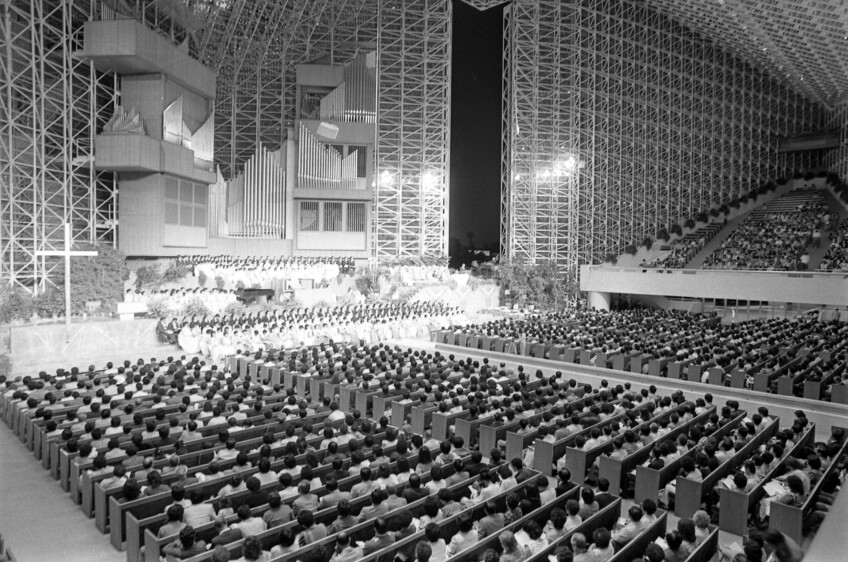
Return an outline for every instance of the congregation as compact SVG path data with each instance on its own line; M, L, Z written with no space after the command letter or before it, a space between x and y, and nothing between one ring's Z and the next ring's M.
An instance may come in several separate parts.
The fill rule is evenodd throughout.
M836 219L828 210L820 191L813 189L799 189L772 201L751 213L705 261L702 267L706 269L793 270L805 269L809 260L808 247L820 244L822 232L836 226Z
M535 344L543 344L546 356L550 358L554 347L588 352L587 364L610 368L609 358L624 354L632 365L639 361L638 373L668 376L672 366L679 367L677 378L690 379L689 372L698 369L698 381L708 382L711 375L718 378L718 383L729 387L732 373L741 373L745 387L755 388L755 379L762 378L767 386L758 390L775 390L780 375L792 376L793 385L803 385L805 375L824 381L823 396L830 393L827 386L840 383L844 377L846 344L848 340L848 324L838 310L833 320L824 323L813 317L789 319L779 318L750 320L731 324L720 324L714 314L700 314L670 310L636 309L611 312L588 310L536 315L523 319L505 318L480 324L451 326L448 332L486 338L493 343L497 337L512 342L508 350L524 356ZM658 371L651 374L652 360Z
M82 373L76 370L3 383L4 418L14 411L44 425L45 437L72 453L83 487L97 488L145 524L154 540L130 540L135 531L112 521L139 552L132 560L182 559L202 554L204 560L278 560L292 555L300 560L341 562L395 551L439 562L462 555L481 560L523 560L546 555L558 560L618 560L634 544L650 560L688 560L714 531L717 504L705 502L706 517L691 514L666 535L663 507L672 508L672 495L638 501L619 522L620 501L606 492L609 482L599 478L592 462L585 472L569 473L568 453L546 468L527 456L509 458L502 440L491 450L481 449L482 427L511 426L540 440L576 440L581 450L600 446L625 451L624 459L643 449L650 451L650 467L683 462L684 477L693 475L690 458L703 478L718 460L742 451L759 433L765 436L753 465L771 481L804 458L806 472L840 467L841 442L807 445L803 416L779 432L769 433L767 412L747 416L731 401L718 412L703 398L657 395L654 388L635 392L626 386L579 386L559 373L513 371L502 365L378 345L333 343L295 350L289 358L288 372L338 385L322 396L298 394L294 386L273 384L251 369L211 366L200 360L141 361ZM435 436L434 423L413 429L408 407L429 408L432 416L444 415L477 423L478 430L464 439L454 430ZM364 412L339 403L344 389L374 394ZM806 501L794 478L786 477L793 502ZM828 491L816 494L817 511L826 512ZM565 432L542 435L549 423ZM247 359L260 362L273 355L269 351ZM755 547L745 545L751 561L757 562ZM137 392L126 391L131 376ZM720 440L716 432L732 427ZM778 532L783 544L793 540Z

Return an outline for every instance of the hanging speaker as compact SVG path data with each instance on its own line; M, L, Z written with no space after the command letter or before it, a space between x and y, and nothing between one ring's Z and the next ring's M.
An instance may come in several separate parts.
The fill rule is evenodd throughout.
M321 136L332 140L336 139L339 133L339 129L336 125L329 123L321 122L317 129L317 134Z

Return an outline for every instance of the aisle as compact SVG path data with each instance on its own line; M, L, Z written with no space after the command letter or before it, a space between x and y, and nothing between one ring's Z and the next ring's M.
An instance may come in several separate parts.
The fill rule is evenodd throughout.
M95 562L124 562L127 554L115 550L109 543L108 535L103 535L95 528L93 520L86 517L35 458L4 423L0 421L0 532L19 562L52 562L57 560Z

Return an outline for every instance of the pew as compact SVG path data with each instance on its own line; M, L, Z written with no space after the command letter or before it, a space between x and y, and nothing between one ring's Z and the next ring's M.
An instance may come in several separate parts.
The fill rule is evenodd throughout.
M386 548L364 557L361 562L375 562L392 561L395 552L409 552L423 537L423 531L418 531ZM294 560L305 559L307 554L316 547L320 546L332 548L335 544L336 537L331 535L292 553L270 559L274 562L282 562L286 560ZM483 504L477 504L440 522L443 534L453 533L458 527L459 518L464 514L469 514L476 520L483 516ZM350 530L351 535L359 540L363 540L373 536L373 522L366 522ZM506 492L502 492L492 499L498 504L504 504L506 495L513 492L518 492L534 478L521 483L518 487ZM243 541L237 541L226 546L232 559L240 555L240 547ZM188 559L191 562L200 562L208 560L211 556L211 552ZM273 534L267 535L272 543L280 532L278 527ZM264 545L268 531L259 535ZM413 511L414 516L422 513ZM467 485L461 482L458 486Z
M647 354L642 354L631 357L630 362L629 369L631 373L641 374L646 363L650 365L650 361L652 358L652 356Z
M716 484L742 463L756 449L777 433L780 419L773 417L770 423L756 435L734 456L726 460L699 483L679 476L676 481L675 516L682 518L691 518L696 511L700 509L706 495L711 493Z
M161 513L167 505L171 503L171 497L169 491L149 498L141 498L128 502L121 502L117 493L108 498L109 509L108 514L110 541L118 550L122 550L124 542L128 540L126 521L128 513L132 513L136 519L140 519ZM195 489L199 489L206 495L214 494L229 481L226 477L199 483L186 487L186 494ZM315 475L319 477L331 469L330 465L321 465L315 471ZM278 471L282 466L282 460L276 460L272 465L272 470ZM257 471L255 467L241 473L245 479ZM298 458L299 465L304 465L306 458L305 454ZM375 434L375 441L382 439L383 434Z
M571 536L575 533L580 533L587 537L591 537L593 531L598 528L604 528L611 529L615 524L620 516L622 499L617 498L606 507L584 521L575 529L556 539L535 555L527 559L523 562L547 562L550 556L555 554L558 547L562 544L570 545Z
M739 535L745 534L748 526L748 515L760 499L765 496L764 485L776 476L780 467L785 463L783 461L770 471L748 494L722 487L718 489L720 500L719 528L724 531ZM811 424L805 433L794 447L786 452L784 459L790 457L800 448L812 442L815 434L815 425Z
M686 558L685 562L711 562L716 555L718 550L719 536L719 529L715 526L709 526L710 531L706 539Z
M649 457L655 443L650 443L622 459L614 459L604 455L598 458L599 470L599 477L607 478L610 484L609 493L619 495L622 489L623 480L626 474ZM679 426L667 434L662 440L675 439L678 434L689 429L692 425L705 422L716 411L714 406L703 413L697 416L687 424Z
M144 561L149 562L157 562L162 548L174 540L176 536L165 537L161 539L157 538L158 530L164 522L165 518L160 515L141 521L133 521L133 516L128 515L128 527L132 529L133 535L143 531L144 543ZM262 541L275 544L280 531L285 527L299 528L295 519L283 525L271 528L259 535ZM337 517L337 505L315 512L316 523L324 523L328 525ZM366 495L351 500L352 514L359 514L364 507L371 505L370 495ZM214 536L214 523L210 523L197 529L198 537L208 541ZM349 490L351 486L360 480L356 476L340 481L340 489ZM354 536L359 535L373 524L373 520L359 525L350 530ZM421 511L426 497L404 507L415 512ZM260 516L270 507L265 503L252 509L252 513L256 516ZM469 485L476 478L470 478L451 487L452 490L458 490ZM236 541L227 545L227 549L240 547L243 541ZM284 503L289 504L296 499L296 495L283 499ZM135 560L130 558L130 549L128 545L128 562L137 562L138 555ZM276 488L273 483L267 486L268 491ZM429 479L429 474L421 478L424 483ZM325 492L326 490L319 488L316 492ZM245 493L241 493L234 496L243 497ZM402 490L406 483L398 486Z
M559 496L553 501L540 507L532 512L525 514L520 518L496 532L479 540L475 545L457 553L450 558L451 562L475 562L481 558L481 554L488 548L498 549L499 541L499 536L503 531L508 530L515 532L522 528L528 521L535 520L543 526L548 521L553 510L557 508L565 510L565 505L568 500L578 498L579 487L575 487Z
M770 510L769 529L781 531L800 544L803 544L803 523L805 518L814 510L817 496L821 490L824 482L835 470L840 461L848 452L848 441L846 441L835 456L833 461L824 472L820 480L812 487L809 495L802 506L794 506L777 502L772 502Z
M634 501L640 503L645 499L658 500L658 491L666 486L679 473L683 458L695 454L694 446L685 452L677 459L658 470L640 465L636 467L635 494ZM720 440L746 418L744 413L740 413L737 417L720 428L714 435Z
M731 388L736 388L740 389L745 388L746 377L747 379L746 373L742 371L737 369L732 372L730 381L731 383Z
M643 555L649 543L653 542L659 537L664 537L666 532L667 526L668 512L661 510L657 510L657 519L655 522L616 552L609 562L631 562Z
M666 374L668 370L669 358L663 358L655 359L653 358L649 360L649 376L661 377Z
M581 434L585 434L591 430L590 426L577 433L568 436L555 442L537 441L535 447L534 464L534 468L540 471L544 474L552 474L552 467L561 456L567 452L577 435ZM623 413L599 423L603 424L611 423L620 419L625 414ZM585 477L585 467L580 480L571 480L577 483L582 483L582 478ZM572 479L579 473L572 470ZM611 441L604 445L612 446ZM646 406L642 405L637 407L637 409ZM584 457L586 452L581 451ZM585 459L581 462L585 463Z

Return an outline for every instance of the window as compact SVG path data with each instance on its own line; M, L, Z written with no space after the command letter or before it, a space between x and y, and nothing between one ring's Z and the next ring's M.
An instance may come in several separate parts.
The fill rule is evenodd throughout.
M207 220L207 195L208 186L171 177L165 177L164 204L165 224L192 227L205 227Z
M345 231L352 232L365 232L366 215L365 214L365 203L348 203L347 227Z
M324 218L323 231L343 231L342 222L342 202L324 202Z
M300 217L299 221L300 231L316 232L319 231L319 202L315 201L301 201L300 208Z

